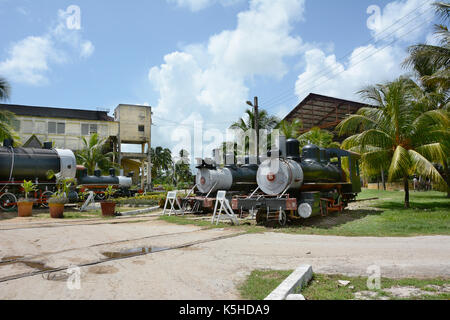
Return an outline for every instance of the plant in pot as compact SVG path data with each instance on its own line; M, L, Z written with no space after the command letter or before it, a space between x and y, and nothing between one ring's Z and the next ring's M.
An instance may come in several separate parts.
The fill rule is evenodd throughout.
M105 196L105 200L100 202L102 211L102 215L105 216L109 217L111 216L115 216L115 212L116 202L113 200L111 200L111 196L116 192L111 185L104 191Z
M35 184L31 181L24 180L24 181L21 185L24 191L25 197L26 198L22 198L17 202L18 210L18 216L21 217L28 217L32 216L32 209L35 199L28 198L28 193L36 190L36 188Z
M56 177L56 182L57 190L47 201L49 206L50 214L51 218L64 218L64 205L70 201L67 196L69 193L70 187L74 179L60 178L58 174L55 174L51 171L49 171L48 174L49 179Z

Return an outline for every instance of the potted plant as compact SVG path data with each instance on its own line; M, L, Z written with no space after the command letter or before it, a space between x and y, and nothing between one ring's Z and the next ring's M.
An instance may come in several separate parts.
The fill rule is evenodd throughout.
M116 192L111 185L104 191L105 196L105 200L100 202L103 216L113 216L115 215L115 211L116 203L114 200L110 200L111 196Z
M21 185L24 191L25 197L26 198L22 198L17 202L18 210L18 216L21 217L28 217L32 216L32 209L35 199L28 198L28 193L36 190L36 188L35 184L31 181L24 180L24 181Z
M47 201L49 206L50 214L51 218L64 218L64 205L69 202L67 195L69 194L71 183L74 179L61 178L56 174L49 170L48 175L49 179L56 177L57 190Z

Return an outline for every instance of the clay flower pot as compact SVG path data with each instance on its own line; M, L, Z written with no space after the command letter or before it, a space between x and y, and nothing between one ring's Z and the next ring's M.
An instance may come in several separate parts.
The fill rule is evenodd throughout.
M115 216L115 211L116 203L113 201L102 201L101 203L102 215L107 217L114 216Z
M33 202L31 201L19 201L18 203L17 201L18 212L18 216L21 217L31 217L32 215Z
M64 218L64 204L62 203L49 203L49 207L50 213L51 218Z

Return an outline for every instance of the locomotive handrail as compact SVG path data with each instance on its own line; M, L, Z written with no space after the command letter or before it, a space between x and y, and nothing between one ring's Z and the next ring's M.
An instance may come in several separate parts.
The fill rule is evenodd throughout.
M215 188L218 182L219 181L217 181L210 190L206 196L207 199L214 188Z
M255 193L259 190L259 185L253 192L250 196L247 197L247 199L248 199L252 198Z
M194 192L194 191L197 186L197 184L194 185L194 186L183 199L187 199L190 195L190 194Z

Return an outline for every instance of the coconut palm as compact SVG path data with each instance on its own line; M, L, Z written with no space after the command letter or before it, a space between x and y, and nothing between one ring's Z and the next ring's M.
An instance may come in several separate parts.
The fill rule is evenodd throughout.
M388 165L388 180L403 179L405 194L404 206L409 208L409 190L408 177L415 173L431 178L437 185L446 186L445 182L433 165L432 161L441 163L445 157L444 147L440 142L444 134L450 140L450 132L440 130L448 127L450 123L447 112L443 110L430 110L424 112L416 102L415 97L420 89L412 80L405 78L400 78L395 81L368 87L358 93L376 107L363 107L355 114L350 116L338 125L339 134L354 134L343 141L343 148L361 153L363 166L377 170L383 165Z
M279 119L275 116L269 115L266 110L260 109L258 113L258 117L259 129L271 129L275 127L279 123ZM254 111L250 109L246 109L245 113L247 117L241 119L230 126L231 129L241 129L245 131L251 129L255 129L254 123L255 115Z
M3 141L5 139L12 139L16 141L20 140L19 136L16 133L13 128L13 122L15 119L15 114L5 110L0 110L0 141ZM11 91L9 83L4 78L0 77L0 101L4 100L8 100L10 97L10 93Z
M153 163L152 170L152 177L155 178L160 176L162 171L166 171L171 169L172 165L172 157L171 150L167 148L163 148L159 146L155 148L151 148L151 155Z
M435 25L435 35L439 40L439 45L418 44L410 47L409 50L410 55L404 62L405 66L413 67L417 71L422 73L421 78L423 82L432 87L439 87L447 91L450 87L450 33L447 26L442 24ZM450 19L450 3L446 2L437 2L433 4L436 8L437 15L441 17L443 23L448 23ZM427 66L428 70L421 69L425 66Z
M116 167L116 164L112 163L111 159L113 155L113 152L104 153L103 149L106 139L100 139L97 133L90 135L89 141L84 137L82 137L83 149L76 153L77 163L83 165L88 170L88 174L92 175L97 168L105 172L112 167Z
M286 120L282 120L275 128L280 130L280 134L284 136L288 139L292 138L294 139L298 137L300 130L303 126L302 122L298 119L294 119L294 120L290 122Z
M311 143L323 148L339 148L340 146L338 142L333 142L333 134L326 130L321 129L317 127L313 127L308 131L297 137L300 143L300 147L304 146Z
M8 100L10 96L10 91L11 91L9 83L4 78L0 77L0 101L3 100Z

